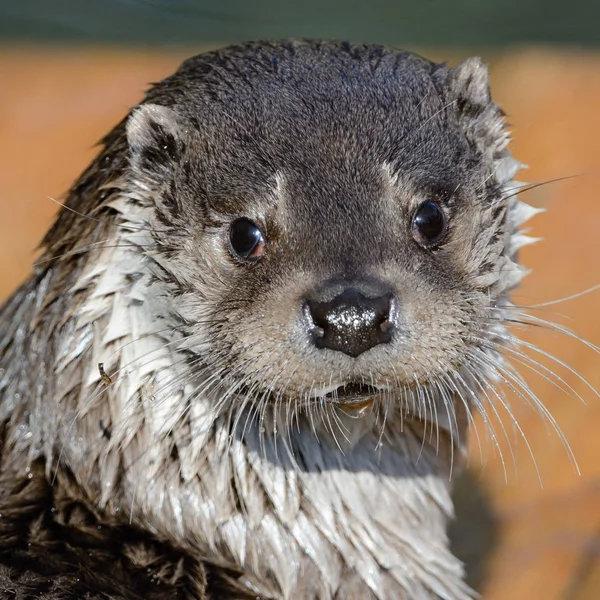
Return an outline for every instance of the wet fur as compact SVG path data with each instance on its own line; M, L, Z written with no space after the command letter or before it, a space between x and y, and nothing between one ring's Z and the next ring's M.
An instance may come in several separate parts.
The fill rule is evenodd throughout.
M504 402L493 381L512 381L499 350L509 340L503 322L511 307L507 295L524 273L515 261L518 248L529 241L517 227L536 211L517 201L512 178L520 166L508 154L502 113L490 100L486 67L474 58L453 70L408 53L348 44L286 42L277 44L249 44L195 57L149 91L144 101L106 137L99 155L70 191L64 208L43 242L45 252L34 275L6 304L0 316L0 421L2 428L0 507L0 582L11 581L21 598L50 578L45 598L243 598L469 598L462 566L449 552L445 525L452 516L449 479L464 448L472 411L481 410L489 423ZM404 331L395 342L352 359L333 352L320 353L305 342L297 313L297 298L320 293L319 283L335 276L369 288L384 280L402 293ZM231 259L225 242L228 223L242 215L261 223L271 244L266 260L249 268ZM434 197L450 214L451 234L437 251L417 249L406 226L418 203ZM380 381L391 387L365 415L353 415L312 394L336 383L356 379ZM102 362L111 383L98 370Z

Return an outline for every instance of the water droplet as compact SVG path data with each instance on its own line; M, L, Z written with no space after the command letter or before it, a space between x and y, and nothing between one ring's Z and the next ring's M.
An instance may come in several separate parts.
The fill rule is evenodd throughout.
M25 470L26 473L30 473L30 469L31 471L30 467L26 467Z
M27 479L31 479L33 478L33 474L31 473L29 473L27 477L29 478Z
M364 416L370 411L371 407L371 405L370 404L355 410L355 418L360 418Z
M110 482L106 482L105 485L107 488L111 487L111 482L109 481Z
M15 393L14 396L15 400L19 400L21 396L20 395L19 393Z

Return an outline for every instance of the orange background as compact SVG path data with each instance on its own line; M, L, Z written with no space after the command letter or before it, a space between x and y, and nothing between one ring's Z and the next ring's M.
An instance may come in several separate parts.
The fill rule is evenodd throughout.
M58 208L48 197L59 198L93 157L93 144L139 100L148 83L170 74L184 57L200 49L169 51L28 47L0 47L1 90L0 95L0 299L8 295L25 277L35 256L34 249ZM479 473L500 523L500 538L492 556L483 597L491 599L600 599L600 399L569 371L556 369L587 400L587 406L559 391L541 377L524 373L563 429L583 473L579 477L557 435L548 431L531 409L517 413L541 472L542 488L525 443L515 441L516 468L503 447L508 466L508 483L490 442L484 446L489 460L479 469L479 449L473 451L472 465ZM515 300L530 305L567 296L600 284L600 55L525 49L483 57L492 63L492 91L497 102L508 112L515 140L513 145L515 156L531 166L521 177L536 182L574 174L579 177L539 187L523 197L531 203L549 210L531 221L532 233L545 241L522 252L522 261L533 270ZM600 344L600 290L532 313L570 327L591 342ZM571 365L596 388L600 390L600 355L561 335L537 329L526 333L526 339ZM443 59L443 52L425 53Z

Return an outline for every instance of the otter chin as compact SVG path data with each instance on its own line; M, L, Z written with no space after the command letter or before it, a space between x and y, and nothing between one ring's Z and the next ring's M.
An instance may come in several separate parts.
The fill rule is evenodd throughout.
M47 581L46 597L153 598L467 599L474 594L463 581L463 565L450 553L445 525L452 516L451 474L459 469L474 412L493 416L506 409L498 380L520 387L503 359L510 290L520 282L517 249L531 241L518 227L537 211L518 200L513 178L521 165L510 156L502 111L491 101L487 68L475 57L451 69L410 53L372 45L287 41L238 45L190 58L172 75L150 89L143 100L104 138L99 154L70 190L63 208L43 241L44 254L31 277L0 312L0 583L24 590Z

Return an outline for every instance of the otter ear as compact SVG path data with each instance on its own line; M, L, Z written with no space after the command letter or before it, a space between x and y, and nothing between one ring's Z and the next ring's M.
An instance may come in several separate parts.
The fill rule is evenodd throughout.
M491 100L489 71L480 58L469 58L451 70L449 83L450 93L450 100L455 100L458 113L459 121L469 141L478 148L487 162L491 165L501 158L509 140L508 134L505 128L504 115L497 105Z
M171 109L163 106L152 104L143 104L133 111L127 122L126 128L127 138L130 150L130 164L135 173L148 176L156 181L162 181L172 173L173 167L180 159L186 144L186 133L182 126L180 117Z
M462 62L452 71L450 87L455 98L458 102L459 108L463 110L465 109L476 110L485 108L491 101L489 86L489 72L486 66L479 57L472 57Z

